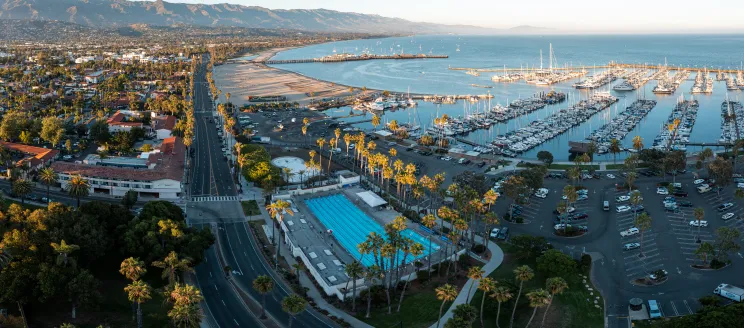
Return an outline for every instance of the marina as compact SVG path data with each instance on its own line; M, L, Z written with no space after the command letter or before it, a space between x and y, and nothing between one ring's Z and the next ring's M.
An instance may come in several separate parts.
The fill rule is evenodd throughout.
M598 148L597 154L604 154L609 152L610 146L613 139L618 141L622 140L635 128L638 123L646 117L651 110L655 107L657 102L654 100L646 100L640 99L635 101L622 112L617 115L613 119L590 134L586 139L593 141L597 144Z
M681 95L665 124L662 125L660 134L654 139L653 148L661 150L680 150L685 151L693 128L696 120L699 107L699 102L691 96L689 100L685 100Z
M741 102L733 101L726 99L721 106L721 116L722 120L721 125L722 133L719 142L724 143L730 143L732 144L741 138L741 130L744 130L744 107Z

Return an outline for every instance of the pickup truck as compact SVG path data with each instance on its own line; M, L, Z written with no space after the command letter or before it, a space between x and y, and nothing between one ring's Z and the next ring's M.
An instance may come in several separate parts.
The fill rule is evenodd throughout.
M714 290L714 294L724 297L736 302L742 302L744 299L744 289L739 287L727 284L721 284Z
M634 235L639 233L640 232L638 228L634 227L633 227L626 230L620 232L621 237L625 237Z

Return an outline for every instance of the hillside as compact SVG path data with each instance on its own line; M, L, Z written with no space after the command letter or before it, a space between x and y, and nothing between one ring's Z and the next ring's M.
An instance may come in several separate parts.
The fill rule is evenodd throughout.
M134 24L167 25L181 24L218 27L223 26L294 29L310 31L406 34L461 33L483 34L503 32L499 30L463 25L448 25L413 22L397 18L391 18L374 15L341 12L323 9L303 10L272 10L261 7L226 4L195 4L173 3L158 0L149 2L145 1L111 0L0 0L0 19L59 20L94 27L120 27Z

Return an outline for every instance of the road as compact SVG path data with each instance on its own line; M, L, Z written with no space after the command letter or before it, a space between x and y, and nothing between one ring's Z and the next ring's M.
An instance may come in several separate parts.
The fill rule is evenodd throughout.
M247 327L257 327L256 320L244 306L239 298L229 286L224 276L224 269L217 257L218 251L223 255L224 264L233 268L232 278L238 287L258 302L262 296L252 289L252 282L258 275L267 275L275 278L275 288L266 298L266 310L268 315L281 325L286 325L288 317L281 307L281 300L292 291L281 281L260 252L257 241L249 231L239 202L229 166L222 150L223 144L218 134L219 120L214 118L214 110L204 69L204 63L196 76L194 97L195 115L195 134L194 151L189 179L190 201L186 207L190 224L197 226L210 224L219 241L207 251L207 261L197 266L197 280L204 292L205 300L211 316L210 321L217 327L231 327L237 325L252 324ZM293 326L300 327L337 327L334 323L308 306L307 310L296 316Z

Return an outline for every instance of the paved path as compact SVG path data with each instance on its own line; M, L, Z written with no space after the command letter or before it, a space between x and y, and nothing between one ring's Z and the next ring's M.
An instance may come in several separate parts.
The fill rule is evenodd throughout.
M471 303L470 302L474 296L478 286L479 282L473 279L469 279L464 285L454 302L449 307L446 313L442 316L440 326L443 327L446 322L453 317L453 312L456 307L461 304ZM504 254L501 248L494 242L489 242L489 246L488 248L491 253L491 258L482 268L485 272L484 277L489 275L500 266L503 261ZM482 237L476 235L476 242L483 243ZM429 327L432 328L437 328L437 324L436 322ZM467 295L470 288L472 285L472 290L469 296Z

